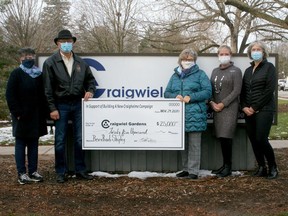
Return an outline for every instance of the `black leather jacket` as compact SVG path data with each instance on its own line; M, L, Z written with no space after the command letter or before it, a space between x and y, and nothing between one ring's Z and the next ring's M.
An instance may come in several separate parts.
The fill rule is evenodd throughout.
M71 77L69 75L61 55L59 51L55 53L46 60L43 65L43 77L44 81L45 93L48 103L50 112L57 110L57 104L63 102L63 103L76 101L80 101L84 96L86 91L88 91L94 94L96 89L95 84L95 79L91 71L89 66L80 57L73 53L74 60Z

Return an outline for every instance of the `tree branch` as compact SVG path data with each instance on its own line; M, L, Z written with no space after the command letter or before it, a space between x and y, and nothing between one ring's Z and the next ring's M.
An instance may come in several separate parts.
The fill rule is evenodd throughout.
M288 15L285 20L284 18L283 20L269 15L263 12L260 12L259 9L251 7L247 4L239 0L219 0L217 1L222 2L224 1L225 5L231 5L241 10L249 13L255 16L263 19L267 21L275 24L280 26L285 29L288 29Z

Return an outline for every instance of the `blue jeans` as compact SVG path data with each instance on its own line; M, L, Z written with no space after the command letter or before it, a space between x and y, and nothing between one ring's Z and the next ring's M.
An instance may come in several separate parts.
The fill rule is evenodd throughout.
M73 133L73 137L75 169L75 173L86 171L84 151L82 149L82 122L81 101L77 102L63 103L58 104L58 111L60 116L59 120L55 121L55 169L57 174L63 174L68 171L67 167L67 163L65 155L66 155L66 150L65 146L66 144L68 124L68 120L72 120Z
M28 169L28 174L31 174L37 171L38 159L38 138L22 138L16 137L15 140L15 156L16 166L18 174L22 174L26 173L25 158L26 157L25 152L26 147L27 145L27 149Z

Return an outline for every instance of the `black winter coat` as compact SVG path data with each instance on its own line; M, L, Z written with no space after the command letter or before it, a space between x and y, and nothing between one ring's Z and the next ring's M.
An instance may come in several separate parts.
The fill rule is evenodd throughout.
M59 51L50 56L44 63L43 66L43 73L45 92L49 106L50 112L57 110L57 103L62 102L81 101L87 91L88 91L94 94L96 90L96 86L95 79L92 73L88 64L78 56L73 53L74 62L73 65L71 78L68 73L65 64Z
M32 78L27 74L20 68L16 68L16 69L12 71L8 80L6 92L6 98L9 109L11 113L12 119L13 136L23 138L38 138L43 135L47 134L47 127L46 123L47 109L44 91L42 75L41 75L36 78Z
M277 85L276 70L273 64L269 62L265 58L258 66L253 73L254 62L252 62L250 67L246 69L245 74L244 72L242 87L241 96L240 101L241 99L241 108L248 107L252 107L256 111L275 111L275 102L274 93Z

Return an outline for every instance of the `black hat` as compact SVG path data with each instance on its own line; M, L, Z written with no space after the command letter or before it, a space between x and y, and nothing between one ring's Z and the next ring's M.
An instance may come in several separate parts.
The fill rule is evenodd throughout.
M76 40L76 37L72 36L71 32L68 30L62 30L57 34L59 35L55 38L54 39L55 44L57 45L58 38L59 39L68 39L72 38L75 44Z

